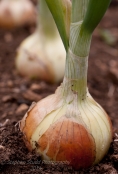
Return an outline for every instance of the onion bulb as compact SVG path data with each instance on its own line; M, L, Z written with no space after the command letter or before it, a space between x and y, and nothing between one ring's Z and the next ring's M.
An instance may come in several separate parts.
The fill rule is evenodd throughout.
M16 64L17 71L22 75L27 77L30 78L35 78L39 79L44 80L51 83L56 83L62 80L64 74L65 64L65 57L66 53L62 42L58 32L56 37L51 39L47 37L44 36L46 35L41 35L39 31L37 29L35 32L23 41L17 51Z
M18 72L22 75L31 78L37 78L52 83L56 83L61 81L64 75L65 63L66 52L65 50L62 42L55 24L50 12L44 1L40 1L40 9L39 20L37 26L36 31L22 42L18 49L16 59L16 67Z
M26 0L1 0L0 3L0 27L6 28L10 28L17 27L29 24L34 24L36 21L36 10L32 3L30 2L32 1Z
M110 144L112 140L112 130L111 123L107 115L103 109L95 101L88 92L83 101L77 101L77 94L73 93L67 101L64 100L62 96L62 87L59 87L55 94L51 95L37 103L33 103L29 110L21 121L20 124L20 129L24 135L24 140L29 150L34 150L41 155L43 160L56 161L67 161L75 169L87 168L99 162L104 156L107 152L109 148Z

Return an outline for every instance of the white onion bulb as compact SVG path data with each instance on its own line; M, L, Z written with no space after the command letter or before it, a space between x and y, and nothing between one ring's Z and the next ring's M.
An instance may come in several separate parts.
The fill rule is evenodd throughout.
M77 94L72 94L66 101L62 98L62 94L61 87L59 87L55 94L51 95L37 103L34 103L21 121L20 128L24 135L24 139L27 146L30 151L34 150L42 156L42 159L52 161L68 161L71 166L75 169L87 168L99 162L104 156L107 152L109 148L110 144L112 140L112 128L110 120L106 113L100 105L91 97L89 93L87 93L86 98L82 101L77 100Z
M65 61L66 53L60 37L58 33L56 37L50 39L44 35L42 33L42 36L38 30L36 30L36 31L22 42L17 52L16 62L16 66L18 71L20 74L30 78L36 78L47 81L52 83L61 81L63 77L64 73L65 65Z
M36 31L31 35L24 40L19 47L17 52L16 63L16 67L18 71L20 74L29 78L35 78L43 80L52 83L56 83L60 82L63 78L64 74L65 66L66 51L65 50L61 39L56 26L53 18L45 1L43 0L39 0L38 3L38 15Z

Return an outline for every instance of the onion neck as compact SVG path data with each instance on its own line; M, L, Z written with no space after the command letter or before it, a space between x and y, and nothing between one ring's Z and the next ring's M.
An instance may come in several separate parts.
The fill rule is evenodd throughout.
M87 33L87 31L83 28L82 27L82 21L74 23L71 24L70 34L70 37L69 48L67 53L66 62L65 74L63 82L63 96L66 98L70 96L71 99L74 93L77 97L80 102L86 98L87 90L87 77L88 61L88 57L90 49L91 38L91 34Z
M47 5L45 1L46 0L38 0L38 10L39 8L38 12L37 27L37 31L38 29L40 33L41 32L44 36L45 34L45 37L51 38L55 38L58 34L58 32L56 26L56 25L50 11L49 10Z
M66 61L65 74L62 86L63 92L63 96L66 102L70 102L75 98L79 101L86 99L87 89L87 75L88 63L88 59L90 48L91 38L92 34L87 31L86 28L83 27L83 21L86 13L89 0L73 0L72 3L71 25L70 28L69 47L67 52ZM76 94L76 98L75 96Z

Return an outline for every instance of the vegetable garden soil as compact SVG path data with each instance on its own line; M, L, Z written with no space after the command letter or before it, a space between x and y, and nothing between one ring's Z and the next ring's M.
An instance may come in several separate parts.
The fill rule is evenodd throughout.
M69 166L65 163L58 163L51 162L41 161L40 156L35 155L35 153L28 152L23 141L22 136L18 128L18 122L24 115L30 105L31 105L32 101L38 101L43 98L52 93L53 93L58 85L48 84L43 81L39 81L34 79L30 80L19 75L18 74L15 68L15 61L16 51L21 41L33 32L35 27L35 26L18 28L13 30L6 30L0 29L0 173L3 174L50 174L65 174L69 173L82 174L117 174L118 172L118 1L114 1L111 5L101 22L95 31L93 37L89 60L88 79L88 87L90 92L94 98L106 111L110 117L113 124L113 130L114 138L109 151L105 157L99 164L94 166L87 170L75 171ZM115 39L115 43L111 46L106 43L101 36L100 29L109 29L112 35Z

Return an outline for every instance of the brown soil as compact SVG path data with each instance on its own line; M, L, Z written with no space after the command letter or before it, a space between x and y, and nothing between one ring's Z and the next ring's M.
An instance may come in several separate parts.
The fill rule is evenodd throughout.
M15 68L15 60L16 50L23 39L30 35L34 31L34 27L28 27L18 28L11 31L5 30L0 29L0 174L32 174L30 173L38 174L56 174L65 174L69 173L88 174L117 174L118 172L118 25L117 21L118 17L118 1L113 1L113 2L104 17L100 24L95 31L93 37L91 49L89 62L88 79L88 84L89 90L92 95L97 102L104 108L110 117L113 124L114 134L114 138L109 151L105 157L98 165L94 166L87 170L78 171L74 171L71 167L66 164L62 163L48 163L45 161L41 161L40 156L38 156L33 153L28 152L22 139L22 135L20 132L16 123L22 118L26 111L33 101L37 101L54 92L58 85L54 85L48 84L42 81L34 80L30 80L26 78L19 76ZM105 43L100 34L99 29L103 29L101 28L107 29L111 32L115 40L114 44L111 46Z

